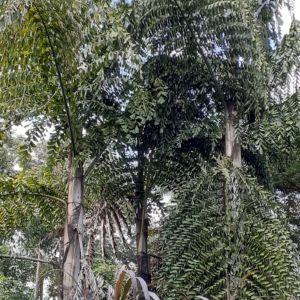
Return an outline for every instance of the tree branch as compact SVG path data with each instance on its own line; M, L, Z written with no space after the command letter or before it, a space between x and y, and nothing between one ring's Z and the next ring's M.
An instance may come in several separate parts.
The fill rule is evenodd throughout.
M33 258L30 257L18 256L13 257L9 255L4 254L0 254L0 259L5 258L15 259L26 260L36 262L44 263L48 264L57 265L57 263L45 260Z
M22 195L27 195L38 196L42 197L47 198L58 201L64 204L65 206L66 204L67 203L63 200L59 198L54 196L41 193L24 192L16 192L12 193L0 194L0 197L5 196L3 197L9 196L13 196L21 194Z
M156 255L152 253L148 253L148 256L154 257L154 258L162 260L163 258L160 256Z
M299 186L291 180L290 179L286 179L288 183L294 187L296 192L299 192L300 190L300 186ZM295 190L291 188L292 192L293 191Z
M100 158L101 154L100 153L97 155L96 156L87 168L84 174L84 180L86 180L90 173L93 169L99 158Z

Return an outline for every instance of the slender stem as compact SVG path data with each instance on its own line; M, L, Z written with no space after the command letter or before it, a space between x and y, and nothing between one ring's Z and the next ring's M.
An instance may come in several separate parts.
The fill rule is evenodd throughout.
M231 300L230 287L230 276L228 272L226 275L226 284L227 296L227 300Z
M144 199L142 216L142 220L140 237L138 249L138 252L141 252L143 247L143 239L144 233L145 219L147 208L147 200L149 192L149 186L150 176L152 164L154 149L154 145L153 143L151 150L151 152L149 156L149 163L147 171L146 182L146 187L144 195Z
M37 6L36 8L37 10L41 20L41 22L44 28L47 39L48 40L52 55L54 61L59 83L63 98L65 108L67 117L67 121L70 132L71 143L72 145L73 155L76 156L76 148L75 139L73 133L71 119L67 98L60 70L56 55L50 34L42 16Z
M3 195L4 197L9 196L13 196L21 194L22 195L27 195L38 196L42 197L47 198L58 201L64 204L65 206L66 204L67 203L63 200L57 197L51 195L40 193L24 192L16 192L12 193L0 194L0 199Z
M230 233L231 228L230 227L231 221L230 210L230 206L228 194L227 183L225 180L225 211L226 215L227 231L228 236Z
M15 259L26 260L36 262L44 263L48 264L57 265L57 263L41 259L38 259L29 257L19 256L13 257L9 255L4 254L0 254L0 258L6 258Z
M154 257L154 258L162 260L163 258L161 256L155 255L157 254L148 253L148 256Z
M90 173L93 169L99 158L100 158L101 154L98 154L93 160L87 168L84 174L84 180L86 180Z
M62 278L61 273L62 275L62 271L60 268L57 273L57 282L58 282L57 286L58 300L62 300L62 289L61 291ZM58 265L61 266L62 261L61 257L62 259L63 244L62 239L59 243L58 261Z
M34 293L34 300L37 300L38 298L38 293L40 289L40 275L41 267L41 263L40 260L37 264L36 271L36 277ZM41 252L39 247L38 249L38 260L42 259L41 258Z
M230 241L231 226L231 222L230 207L229 198L228 183L226 178L224 175L224 181L223 185L224 191L224 203L225 207L226 221L227 229L226 234L229 241ZM226 274L226 288L227 300L229 300L231 299L230 290L230 271L229 273L230 266L228 262L227 261ZM229 253L228 250L225 250L226 257L229 257Z
M300 189L300 186L299 186L296 184L291 180L287 179L287 182L293 186L294 186L294 187L296 190L297 193ZM293 190L292 188L291 190Z

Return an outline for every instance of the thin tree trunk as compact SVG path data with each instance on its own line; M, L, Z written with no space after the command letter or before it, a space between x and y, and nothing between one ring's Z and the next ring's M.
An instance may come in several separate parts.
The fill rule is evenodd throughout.
M38 298L39 291L40 279L41 263L42 262L39 262L41 261L37 262L36 273L36 277L34 293L34 298L32 299L37 300ZM41 258L41 253L39 248L38 250L38 260L42 259Z
M237 113L235 109L233 100L229 100L227 103L227 109L225 117L226 119L225 145L225 156L230 157L232 161L234 167L241 167L241 143L239 139L242 137L235 138L235 131L234 124Z
M241 167L241 137L236 137L235 132L235 124L236 120L237 112L235 108L234 102L231 98L227 103L227 108L225 112L226 129L225 134L225 156L230 158L232 162L233 167L237 168ZM227 231L228 238L230 241L232 227L235 223L238 217L238 208L240 204L240 200L231 191L235 189L231 187L231 181L227 182L225 178L224 183L224 205L226 217ZM232 267L228 263L226 273L226 284L227 300L233 299L231 294L231 290L230 271ZM226 249L226 254L229 255L227 251Z
M61 264L62 260L61 259L63 256L63 248L62 241L63 243L62 239L59 244L59 257L58 255L59 269L57 275L57 282L58 280L57 287L57 292L58 300L62 300L62 292L61 288L62 282L62 274L61 269L62 265Z
M69 190L64 231L64 252L63 275L63 300L69 300L73 299L75 288L79 284L78 280L81 267L80 261L83 254L82 247L83 219L84 214L83 189L83 168L80 162L76 167L74 164L73 156L70 154L69 175Z
M139 207L136 220L136 230L137 234L136 238L138 250L137 253L137 262L138 266L137 271L137 275L145 280L147 284L151 283L151 277L149 260L148 251L148 219L147 214L144 220L143 232L144 232L142 239L142 241L140 241L140 235L142 228L142 221L143 209Z
M147 201L145 201L145 189L144 185L145 183L144 179L143 166L142 159L143 161L143 154L141 150L138 150L138 171L136 183L135 200L138 204L138 210L136 216L136 234L137 256L137 275L145 280L148 285L151 281L151 277L149 259L147 251L148 241L148 223L147 206ZM139 299L144 299L142 294L140 294Z
M40 295L39 299L42 300L43 300L43 291L44 277L43 278L42 276L39 284L39 288L40 292L39 293Z
M57 263L55 262L53 262L41 259L34 258L21 256L15 256L15 257L8 255L4 254L0 254L0 259L3 258L15 259L26 260L30 261L43 263L47 264L51 264L55 266L57 266Z

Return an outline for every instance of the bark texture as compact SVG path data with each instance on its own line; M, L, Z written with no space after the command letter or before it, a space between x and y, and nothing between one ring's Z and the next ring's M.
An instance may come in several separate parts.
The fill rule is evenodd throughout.
M66 211L66 215L64 231L64 246L63 281L63 300L72 300L78 281L79 275L81 268L82 247L83 219L84 212L83 193L83 168L80 163L75 168L73 167L74 161L70 154L69 177L69 186L68 201Z
M241 137L235 135L235 124L237 116L237 111L235 107L234 101L231 99L227 101L227 109L225 113L226 130L225 133L225 156L231 158L232 163L234 168L238 168L241 167ZM227 187L224 181L224 203L227 222L228 234L230 235L231 226L235 223L235 221L238 217L238 208L240 200L236 198L237 199L230 197L230 200L228 190L231 190L231 187ZM231 300L232 296L230 290L231 285L230 278L230 270L231 266L228 264L226 272L226 286L227 300Z
M137 271L137 275L145 280L147 284L151 283L151 277L149 259L147 244L148 244L148 219L146 216L144 223L144 232L141 243L140 239L142 227L142 218L143 210L139 208L137 215L136 221L137 243L138 249L139 247L142 242L142 248L138 250L137 255L137 264L138 266Z
M234 167L241 167L241 143L239 139L242 137L235 137L235 121L237 114L237 110L236 112L233 100L228 100L227 105L228 110L227 111L225 116L226 120L225 144L225 156L230 157L232 161Z

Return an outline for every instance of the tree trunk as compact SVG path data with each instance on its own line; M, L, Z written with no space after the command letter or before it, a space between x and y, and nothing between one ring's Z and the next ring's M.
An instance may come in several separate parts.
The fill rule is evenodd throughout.
M83 168L81 163L76 163L79 165L75 166L74 165L73 155L70 155L69 174L69 183L68 187L69 189L64 231L64 252L63 275L63 300L72 300L75 292L75 289L79 284L78 280L81 267L80 263L83 253L82 244L83 222L84 211L83 192Z
M143 209L141 207L138 211L136 221L136 239L138 251L137 252L137 264L138 266L137 271L137 275L145 280L147 284L151 283L151 277L149 259L147 246L148 242L148 222L147 213L144 222L144 226L143 231L144 233L141 241L140 238L141 238L142 222Z
M59 244L58 260L59 264L59 268L57 274L57 282L58 280L57 287L57 296L58 300L62 300L62 292L61 288L62 284L62 271L61 269L62 265L61 265L63 254L63 241L61 240Z
M36 277L34 293L34 298L32 299L37 300L38 298L40 282L40 274L41 266L41 262L37 262L36 271ZM42 259L41 258L41 253L39 248L38 250L38 260Z
M232 99L227 102L227 110L225 113L226 130L225 135L225 156L230 158L232 162L233 167L237 168L241 167L241 137L235 137L235 125L237 114L233 100ZM239 196L231 192L236 188L232 184L231 178L227 183L224 179L224 207L226 216L227 230L228 239L230 244L232 230L235 231L236 220L238 219L238 213L240 202ZM232 267L229 263L226 268L226 286L227 300L233 299L231 292L230 269L231 271ZM226 249L226 256L230 255Z
M232 161L234 167L241 167L241 143L239 139L242 137L235 138L235 131L234 124L237 113L235 109L233 100L229 100L227 103L227 107L228 109L226 113L225 114L226 122L225 143L225 156L230 157Z
M43 290L44 282L44 278L43 276L40 280L39 286L40 292L39 291L40 295L39 299L42 300L43 300Z
M136 216L136 234L137 256L137 275L145 280L148 285L151 281L151 275L150 270L149 257L147 252L148 238L148 224L147 205L147 201L145 201L145 182L144 177L142 159L143 161L143 153L139 149L138 154L138 171L136 183L135 198L136 203L138 204L138 208ZM140 293L139 299L144 299L144 295Z

